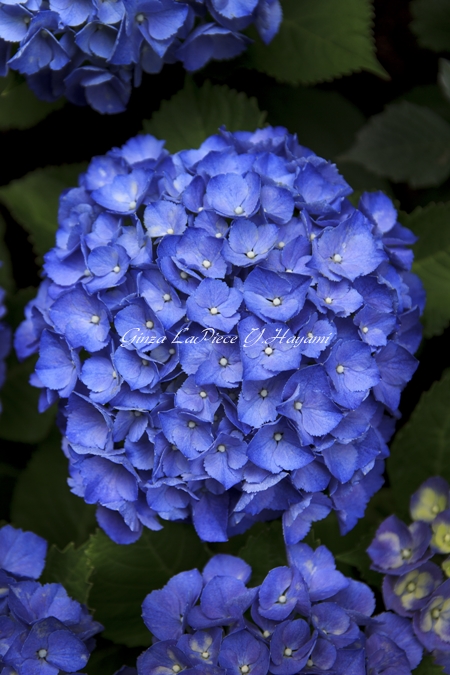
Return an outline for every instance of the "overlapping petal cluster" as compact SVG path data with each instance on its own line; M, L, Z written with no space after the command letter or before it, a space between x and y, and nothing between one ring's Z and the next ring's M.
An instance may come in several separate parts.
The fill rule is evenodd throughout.
M31 532L25 532L7 525L0 529L0 675L57 675L61 673L72 673L84 670L95 643L93 636L104 628L93 620L85 606L70 598L61 584L53 583L43 585L37 581L43 571L47 549L45 540Z
M450 674L450 578L450 487L445 479L438 477L433 477L424 482L411 499L410 512L413 522L409 527L395 516L391 516L381 524L368 550L372 563L372 568L385 574L382 589L386 607L401 616L411 619L415 635L428 652L432 652L436 663L443 666L443 672Z
M3 0L0 4L0 76L7 74L8 67L24 75L35 94L43 100L52 101L64 96L77 105L89 105L102 113L117 113L125 110L132 86L139 86L143 73L158 73L165 63L182 62L186 70L193 71L203 67L210 59L229 59L243 52L251 41L241 32L253 24L266 44L277 34L281 19L281 8L279 0L17 0Z
M422 648L413 632L410 620L387 612L372 617L376 605L374 596L368 585L348 578L336 570L333 556L326 547L320 546L315 551L305 544L298 544L288 548L289 565L272 569L259 587L247 587L252 569L241 558L220 554L212 558L201 573L197 570L183 572L172 578L164 588L150 593L143 602L143 620L155 638L154 644L138 658L137 675L171 675L182 672L191 675L297 675L331 673L335 675L409 675L422 659Z
M422 338L419 320L424 298L418 278L411 273L413 235L398 223L392 202L382 193L363 194L357 208L346 198L352 191L334 166L302 146L283 128L268 128L253 133L220 131L199 148L170 155L154 137L140 136L92 161L77 187L61 196L56 246L44 257L46 278L15 337L19 358L40 352L32 383L42 388L41 409L61 398L61 420L73 491L98 508L98 522L117 543L136 541L144 527L160 528L159 518L178 521L191 518L201 539L220 542L248 528L255 521L282 517L287 544L298 543L312 524L335 508L344 533L353 527L379 486L402 390L417 367L413 354Z

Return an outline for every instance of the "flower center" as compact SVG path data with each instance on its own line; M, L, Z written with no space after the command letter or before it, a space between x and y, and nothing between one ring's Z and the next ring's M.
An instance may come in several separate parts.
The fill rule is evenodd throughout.
M99 316L94 314L95 315L92 315L90 322L96 325L99 324L100 320L100 318Z
M171 301L171 295L167 293L166 292L163 296L163 298L164 302L168 302Z
M205 259L204 261L203 259L202 265L207 269L209 269L210 268L212 264L209 260Z
M186 272L182 271L180 273L180 277L184 280L186 280L188 278L188 274Z
M342 258L341 255L336 253L332 257L333 262L337 263L341 263L342 262Z
M196 427L196 423L192 420L188 422L188 426L191 430L192 429Z
M281 604L285 604L287 601L287 596L283 594L278 597L278 601L277 602Z
M207 392L203 391L200 391L199 394L201 398L206 398L207 396Z
M413 582L409 582L407 586L407 591L411 593L415 591L416 587L416 584Z
M303 403L299 401L295 401L294 406L295 410L301 410L303 406Z
M224 444L220 444L219 446L218 444L217 450L222 453L226 451L226 446Z
M43 649L39 649L38 653L38 657L41 659L45 659L47 655L48 651L46 649L42 648Z
M211 307L213 308L209 308L211 309L209 310L212 315L217 315L219 312L218 308L214 307Z
M268 395L268 390L264 388L260 390L259 395L263 398L267 397Z
M208 659L210 655L209 656L209 652L205 651L201 653L201 655L203 659Z
M154 326L154 322L150 320L146 321L146 324L145 324L147 328L152 329Z
M228 365L228 361L227 358L223 357L219 360L219 364L223 367L227 366Z
M338 374L342 374L344 371L344 367L343 365L339 365L336 367L336 371Z
M328 304L332 304L332 298L328 296L328 297L325 298L325 303Z
M174 229L172 228L168 228L167 230L167 234L171 235L174 234Z
M284 656L289 657L291 657L293 652L293 650L292 649L287 647L287 648L284 649Z
M268 356L270 356L273 352L274 351L272 347L268 346L264 349L264 353Z
M234 210L235 214L237 215L241 215L243 212L243 208L241 206L237 206Z
M115 273L119 273L121 268L119 267L121 266L117 265L113 268L113 272Z
M277 306L281 305L282 301L280 297L276 297L272 300L272 304L275 306Z
M256 257L255 251L251 250L247 252L246 255L249 259L252 259Z
M412 553L411 549L404 549L401 551L401 555L403 559L408 559L411 557Z

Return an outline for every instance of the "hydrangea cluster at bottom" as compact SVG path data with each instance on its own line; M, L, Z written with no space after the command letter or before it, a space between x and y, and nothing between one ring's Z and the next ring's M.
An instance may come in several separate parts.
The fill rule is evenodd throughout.
M443 667L443 672L450 674L450 579L444 579L450 575L450 487L445 479L438 477L433 477L424 482L410 500L410 513L414 522L408 526L394 515L386 519L379 528L368 552L372 560L372 568L385 574L382 589L385 606L397 614L410 620L417 638L427 651L432 652L435 662Z
M7 525L0 529L0 675L57 675L61 673L80 673L84 668L95 645L94 635L102 630L103 626L93 620L85 606L70 598L61 584L56 583L42 584L37 581L44 569L47 546L45 540L31 532L25 532Z
M364 583L347 578L336 569L333 555L323 545L314 550L304 543L288 547L289 565L272 569L259 587L248 588L251 567L240 558L223 554L217 555L208 562L202 573L195 569L174 576L163 589L152 591L143 602L143 619L157 641L138 658L137 675L173 675L184 671L186 675L264 675L322 674L337 675L409 675L422 659L422 648L413 632L410 620L389 612L373 616L375 605L374 593Z

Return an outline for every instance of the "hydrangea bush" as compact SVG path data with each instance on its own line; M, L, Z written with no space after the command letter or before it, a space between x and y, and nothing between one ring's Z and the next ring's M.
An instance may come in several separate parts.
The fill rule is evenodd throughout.
M278 31L282 16L279 0L116 0L112 1L96 0L26 0L20 3L9 0L0 4L0 76L5 76L10 68L25 76L30 87L37 97L46 101L54 101L63 96L76 105L89 105L101 113L117 113L125 110L133 86L139 86L143 73L159 73L165 63L181 62L187 71L196 71L212 59L229 59L242 53L252 41L241 32L253 24L264 42L269 43Z
M198 535L205 541L224 541L259 521L282 517L286 543L295 545L307 534L311 523L336 510L343 534L363 515L368 500L382 486L384 465L402 390L418 366L414 354L422 337L419 318L425 300L419 278L411 273L413 234L399 223L391 199L379 192L362 194L356 207L348 198L353 191L334 166L301 145L285 128L268 128L253 133L220 131L197 148L170 155L154 137L142 135L92 161L76 187L61 196L56 246L45 256L45 278L14 339L19 358L40 354L31 383L41 388L41 411L60 399L60 419L73 492L97 507L97 521L114 541L127 544L139 538L143 528L160 529L161 520L192 520Z
M102 630L103 626L93 620L85 606L70 598L61 584L57 583L42 584L37 581L44 569L47 546L46 540L31 532L27 532L6 525L0 529L0 671L2 675L35 675L53 675L83 671L95 644L93 636Z
M424 648L433 654L435 662L443 667L443 673L450 673L450 578L450 487L446 480L435 476L425 481L411 498L410 511L413 523L408 526L394 515L386 519L377 530L376 535L368 550L373 569L384 574L382 589L385 606L400 616L410 618L415 635Z
M252 569L240 558L222 554L217 555L208 562L202 573L195 569L174 576L163 589L154 591L147 596L142 606L144 622L154 637L154 644L138 658L137 675L152 675L185 671L201 674L232 675L297 675L329 673L335 675L409 675L422 659L422 648L413 632L410 620L387 611L374 616L375 604L374 594L366 584L346 577L335 569L334 557L324 545L314 550L304 543L288 547L289 566L276 567L270 571L260 586L248 587Z

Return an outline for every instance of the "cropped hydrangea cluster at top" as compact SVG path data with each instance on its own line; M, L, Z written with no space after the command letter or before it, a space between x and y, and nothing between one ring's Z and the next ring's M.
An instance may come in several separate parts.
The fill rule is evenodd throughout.
M210 59L229 59L242 53L251 41L241 31L254 24L264 42L269 43L278 31L281 20L280 0L22 0L3 0L0 4L0 76L6 75L8 67L24 75L35 94L43 100L52 101L64 96L77 105L90 105L101 113L116 113L124 111L133 86L139 86L143 72L159 73L165 63L182 62L186 70L193 71L203 67Z
M433 654L436 663L443 666L443 672L450 674L450 579L444 577L450 577L450 487L443 478L435 477L427 480L411 498L410 511L413 522L409 527L395 516L388 517L379 528L368 552L372 560L372 568L385 574L382 587L383 597L386 607L401 616L411 618L415 635L423 646Z
M219 132L197 149L170 155L153 136L139 136L93 160L76 187L61 196L56 247L45 256L46 277L15 338L19 358L40 353L32 383L42 389L41 410L62 398L61 416L73 492L97 507L97 520L112 539L122 544L137 540L144 525L158 530L160 521L191 519L202 540L221 541L246 530L254 521L282 517L287 544L300 542L314 522L336 509L343 533L352 528L383 481L382 472L403 388L417 367L414 353L421 339L419 318L424 296L418 278L411 273L413 234L397 223L394 206L383 193L363 194L357 208L346 198L352 191L333 165L302 146L283 128L268 128L254 132Z
M95 644L94 635L104 628L93 620L85 606L70 598L60 583L42 584L37 581L43 571L47 549L46 541L32 532L25 532L7 525L0 529L0 675L56 675L60 673L71 673L83 671Z
M347 578L336 569L332 553L322 545L314 551L304 543L288 548L289 565L272 569L259 587L247 588L252 569L240 558L221 554L212 558L201 573L196 570L181 573L172 578L162 590L152 591L142 605L144 622L156 639L155 643L137 659L137 675L172 675L183 672L194 675L315 675L330 673L334 675L407 675L420 663L423 650L413 632L410 620L388 612L373 617L375 601L372 591L363 583Z

